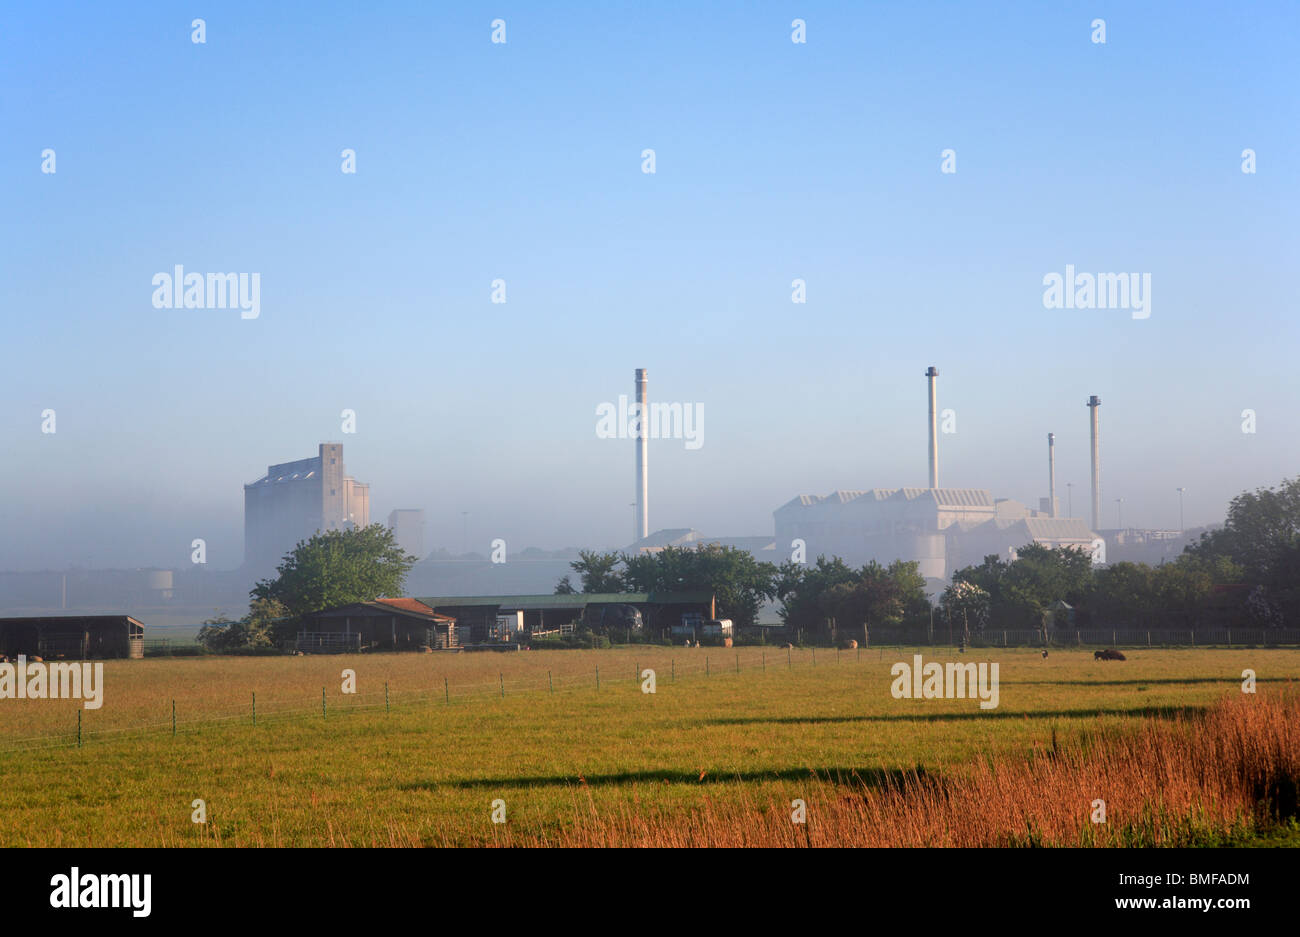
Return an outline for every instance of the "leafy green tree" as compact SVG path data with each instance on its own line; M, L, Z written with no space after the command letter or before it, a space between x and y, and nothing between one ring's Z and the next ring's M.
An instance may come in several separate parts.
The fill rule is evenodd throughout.
M959 630L968 644L972 635L981 636L988 621L991 604L991 597L987 591L975 583L963 580L954 580L944 591L940 598L940 607L945 619L953 630Z
M1276 488L1261 488L1253 492L1243 492L1230 503L1223 528L1202 535L1198 543L1188 547L1186 552L1205 557L1227 557L1242 567L1248 582L1262 585L1272 580L1275 586L1280 585L1278 574L1286 578L1289 557L1300 538L1300 478L1285 480Z
M857 577L857 573L836 556L829 560L824 556L819 556L814 564L805 566L788 560L779 567L775 582L776 597L783 603L779 616L788 631L829 639L828 605L832 602L828 597L839 587L852 585Z
M669 547L657 552L621 556L624 567L623 578L626 589L633 592L667 592L708 591L716 597L719 617L732 619L739 628L754 624L762 604L776 594L777 569L773 564L756 560L747 550L717 544L703 544L696 548Z
M1145 623L1149 624L1153 616L1164 607L1157 589L1155 572L1149 565L1129 562L1118 562L1097 570L1085 601L1088 609L1091 624L1102 627L1138 627ZM1165 589L1171 594L1181 587L1172 573L1164 576Z
M781 615L786 626L834 643L846 638L865 639L871 628L898 626L910 612L919 617L928 616L929 604L924 593L925 582L915 562L896 561L885 567L873 561L855 571L837 557L830 560L821 555L815 564L806 568L787 561L778 571L776 592L783 605Z
M582 594L627 592L623 574L616 569L621 560L619 552L600 552L581 550L578 558L569 565L580 576ZM568 582L568 576L561 582Z
M1283 480L1277 488L1263 488L1240 494L1230 503L1223 528L1203 534L1199 542L1186 548L1186 554L1211 563L1227 561L1240 568L1241 577L1238 581L1256 587L1250 591L1250 615L1252 620L1270 625L1295 625L1300 619L1300 478Z
M573 595L577 592L572 583L569 575L565 575L562 579L558 581L554 591L555 595Z
M277 638L293 634L296 620L310 613L350 603L373 600L379 596L401 596L406 575L417 560L397 545L390 529L379 523L364 527L318 533L305 541L300 541L279 566L275 578L258 582L250 594L254 599L275 600L281 604L289 621L280 623L274 630Z
M197 639L207 650L218 653L236 650L269 648L274 646L276 626L288 617L286 608L278 600L258 598L251 601L249 614L242 620L234 621L221 617L207 620L198 632Z

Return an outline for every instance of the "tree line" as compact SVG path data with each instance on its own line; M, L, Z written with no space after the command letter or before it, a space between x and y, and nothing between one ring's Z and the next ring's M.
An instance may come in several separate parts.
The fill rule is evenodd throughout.
M1300 478L1239 495L1231 501L1223 527L1206 533L1175 560L1155 566L1126 562L1096 566L1086 551L1026 544L1010 560L993 555L957 571L933 605L916 562L869 563L856 567L823 555L810 564L764 562L742 549L717 544L668 548L652 553L582 551L555 588L556 594L606 594L707 592L716 597L717 613L743 629L755 624L765 603L778 602L780 618L790 636L820 644L865 639L874 628L903 632L909 640L929 640L940 626L969 640L991 629L1131 628L1162 629L1247 626L1300 628ZM369 527L316 534L287 553L273 578L259 581L250 593L250 612L237 622L221 617L206 622L198 638L211 650L268 649L293 638L303 615L340 605L400 595L415 558L401 550L388 527L375 523Z

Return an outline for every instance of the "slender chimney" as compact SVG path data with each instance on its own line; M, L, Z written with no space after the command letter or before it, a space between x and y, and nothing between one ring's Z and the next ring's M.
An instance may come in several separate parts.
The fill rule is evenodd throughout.
M635 396L637 413L636 463L636 541L648 537L648 450L649 415L647 395L647 369L635 369Z
M1054 451L1055 438L1054 433L1048 433L1048 440L1049 468L1049 506L1050 516L1055 519L1058 515Z
M928 379L929 407L929 489L938 489L937 397L936 392L936 379L939 373L935 367L930 366L925 374Z
M1100 470L1099 447L1099 408L1101 404L1100 398L1094 395L1089 398L1087 405L1090 409L1091 447L1091 522L1093 531L1099 531L1101 526L1100 505Z

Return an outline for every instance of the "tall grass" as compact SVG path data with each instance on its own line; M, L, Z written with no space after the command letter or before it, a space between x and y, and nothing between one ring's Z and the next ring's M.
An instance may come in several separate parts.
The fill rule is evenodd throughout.
M1177 846L1233 843L1279 824L1295 824L1300 773L1300 697L1279 694L1226 697L1205 713L1144 720L1137 729L1098 731L1058 747L1041 746L1027 759L1004 756L980 760L940 776L914 771L839 784L821 777L786 792L806 801L806 824L793 823L789 799L757 799L744 785L705 797L689 817L645 815L631 802L600 812L588 792L576 790L569 824L537 830L502 828L497 844L519 846L766 847L797 846L927 847L1048 846ZM1093 822L1096 800L1105 801L1105 822ZM401 831L392 830L389 838L401 844Z

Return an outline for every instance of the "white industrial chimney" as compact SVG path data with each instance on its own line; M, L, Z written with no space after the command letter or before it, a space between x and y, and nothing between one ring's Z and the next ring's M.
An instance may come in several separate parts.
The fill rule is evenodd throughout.
M937 434L938 430L937 413L936 379L939 373L935 367L930 366L925 374L928 380L929 408L929 485L930 489L938 489L938 471Z
M636 521L635 540L639 541L648 536L648 454L649 408L647 397L647 388L648 378L646 369L635 369L635 398L637 411L636 462Z
M1048 433L1049 475L1049 510L1051 518L1056 518L1058 515L1054 453L1054 448L1055 438L1054 433Z
M1093 531L1099 531L1101 526L1100 505L1100 472L1099 449L1099 409L1101 402L1099 397L1094 395L1089 398L1087 405L1090 410L1091 466L1091 522Z

